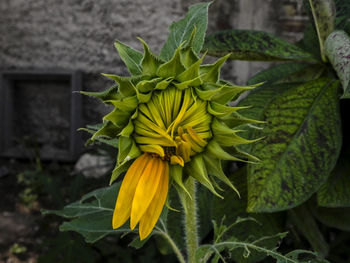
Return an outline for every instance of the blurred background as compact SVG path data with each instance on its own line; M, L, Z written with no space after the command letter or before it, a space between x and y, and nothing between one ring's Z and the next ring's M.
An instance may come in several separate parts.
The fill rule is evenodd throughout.
M83 194L98 187L107 186L110 172L114 165L115 150L101 145L86 147L82 146L89 135L76 131L80 127L101 122L101 118L111 109L98 102L74 91L101 91L113 85L99 73L129 75L113 45L116 39L142 51L142 46L135 37L141 36L157 54L167 36L170 24L184 16L189 6L200 1L176 0L17 0L0 0L0 205L0 262L150 262L175 261L171 255L157 253L151 242L135 254L133 248L127 248L127 241L118 244L110 237L93 245L85 244L82 238L74 233L58 233L60 219L53 216L41 217L40 208L59 209L65 204L76 200ZM226 29L253 29L267 31L293 43L301 39L303 31L308 19L301 0L217 0L210 6L208 33ZM271 64L234 61L227 63L222 72L224 78L238 84L245 84L247 79Z

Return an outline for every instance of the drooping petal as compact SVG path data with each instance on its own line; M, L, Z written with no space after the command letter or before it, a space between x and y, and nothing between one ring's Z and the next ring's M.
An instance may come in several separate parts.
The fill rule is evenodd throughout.
M127 220L130 216L132 202L137 185L143 172L151 157L147 154L144 154L135 160L128 170L123 180L117 199L112 221L113 229L115 229L123 225Z
M139 230L140 240L145 239L152 231L161 213L167 197L168 192L169 180L169 164L165 161L161 161L161 166L163 166L162 172L159 184L157 190L156 189L157 194L153 198L148 208L140 220Z
M162 164L163 161L157 157L153 157L149 162L144 170L136 188L135 193L132 204L130 220L130 228L133 230L149 206L155 194L165 167Z

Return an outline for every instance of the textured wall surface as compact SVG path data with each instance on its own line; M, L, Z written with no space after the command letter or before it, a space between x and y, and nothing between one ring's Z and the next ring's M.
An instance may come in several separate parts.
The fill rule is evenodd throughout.
M97 1L89 0L0 0L0 70L55 69L82 70L83 74L83 90L99 90L107 88L111 83L99 75L100 72L126 75L127 71L123 66L113 46L113 42L117 39L132 46L137 49L142 49L135 37L140 36L148 42L155 52L159 52L168 32L168 27L171 23L184 15L189 5L201 1L171 0L101 0ZM232 28L265 30L292 41L299 40L306 17L301 8L302 0L217 0L210 8L209 33L217 30ZM267 67L266 63L230 62L225 68L223 74L227 78L241 84L257 71ZM84 98L84 118L87 123L96 122L108 109L91 99Z

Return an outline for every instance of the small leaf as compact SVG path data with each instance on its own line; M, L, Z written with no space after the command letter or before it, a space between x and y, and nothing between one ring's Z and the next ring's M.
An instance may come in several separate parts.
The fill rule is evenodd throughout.
M248 30L226 30L208 36L203 47L203 51L208 51L209 55L221 57L230 53L230 58L238 60L259 61L284 61L288 60L301 61L315 61L315 58L309 53L294 45L268 33L260 31Z
M350 90L349 86L350 76L350 39L348 35L343 31L335 31L330 34L325 43L325 50L326 54L334 68L338 76L341 81L344 91L342 98L350 98Z
M129 71L132 75L141 75L142 73L141 60L142 62L143 55L141 52L137 51L130 47L116 40L115 45L115 46L118 51L121 58L127 67Z
M112 230L112 217L117 196L120 187L120 183L116 183L109 187L98 189L85 195L78 201L65 206L62 210L42 210L43 215L54 214L62 217L74 219L73 220L64 222L60 227L60 231L74 231L79 233L85 237L85 241L89 243L93 243L109 234L125 232L130 232L130 230L126 228L120 228L116 230ZM89 199L93 199L89 203Z
M283 210L289 208L294 207L308 199L327 179L337 160L341 145L341 129L338 94L338 82L323 78L287 89L270 102L262 114L267 124L259 135L266 138L254 144L250 152L262 161L258 164L248 164L248 211L255 212Z
M322 59L325 63L327 61L324 48L324 43L329 35L334 29L335 17L335 5L333 0L309 0L314 21L316 29L318 36L320 47L320 51Z
M196 29L193 41L193 51L197 54L201 51L208 22L208 10L210 3L200 3L190 7L188 12L185 18L177 22L174 22L170 27L170 33L167 40L162 49L160 55L161 58L167 61L171 59L176 49L185 41L189 41L194 28Z

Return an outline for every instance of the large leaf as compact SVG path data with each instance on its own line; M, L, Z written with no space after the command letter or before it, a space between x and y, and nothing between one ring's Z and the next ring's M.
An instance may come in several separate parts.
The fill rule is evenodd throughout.
M321 222L326 225L330 227L332 227L345 231L350 231L350 208L329 208L313 206L312 210L316 218Z
M142 73L141 60L142 62L143 55L141 52L137 51L130 47L116 40L115 45L116 49L117 49L120 56L123 61L132 75L141 75Z
M120 187L120 183L116 183L109 187L98 189L85 195L78 201L65 206L62 210L43 210L42 214L55 214L62 217L68 218L73 220L64 222L60 227L60 231L75 231L83 235L86 241L92 243L100 239L109 234L125 232L130 232L129 228L119 228L116 230L112 230L112 216L117 195Z
M309 0L314 21L319 41L321 54L323 61L327 61L326 60L324 49L324 43L329 34L334 30L335 18L335 5L333 0Z
M293 83L302 82L313 80L319 78L322 73L324 69L324 66L319 64L314 65L310 65L303 63L287 63L285 64L277 65L270 68L266 70L260 72L254 76L248 81L248 85L251 85L263 82L266 82L263 84L289 83Z
M348 35L343 31L335 31L330 34L325 43L325 50L326 54L337 73L337 74L341 81L344 91L343 98L350 98L350 90L349 86L350 76L350 39Z
M258 164L248 164L248 212L267 212L283 210L294 207L306 200L326 181L337 160L341 146L341 129L338 94L338 82L325 78L299 85L286 90L272 100L264 110L263 114L266 125L260 134L264 139L254 144L251 153L263 161Z
M350 16L350 1L338 0L334 0L336 8L336 22L335 20L336 25L336 29L341 29L345 31L349 34L350 32L350 23L348 20Z
M170 27L170 33L167 40L162 49L160 55L161 58L167 61L172 57L177 47L185 41L189 41L192 33L195 28L195 34L193 42L193 51L198 54L202 48L207 27L208 21L208 10L210 3L200 3L190 7L188 12L185 18L177 22L174 22Z
M350 109L350 100L341 100L340 103L341 116L343 121L342 124L342 133L344 134L342 148L341 152L336 165L331 174L328 180L320 189L317 194L317 201L320 206L329 207L350 207L350 161L350 139L347 135L349 134L350 130L350 125L346 120L348 116Z
M275 98L288 89L292 88L296 86L295 84L283 84L269 85L268 83L254 89L249 95L239 102L238 107L246 106L250 108L240 110L240 113L244 116L250 119L260 120L263 121L265 117L265 112L269 105ZM250 128L249 126L242 129L246 131L240 134L245 138L250 139L254 139L261 138L261 130L254 128ZM255 144L245 144L238 147L245 152L252 153L251 149ZM259 127L262 129L263 125Z
M315 58L309 53L296 46L273 35L262 31L246 30L227 30L218 32L208 36L203 47L203 50L208 50L208 55L219 56L223 56L230 53L231 54L230 58L232 59L254 61L285 61L289 60L296 61L315 61Z

